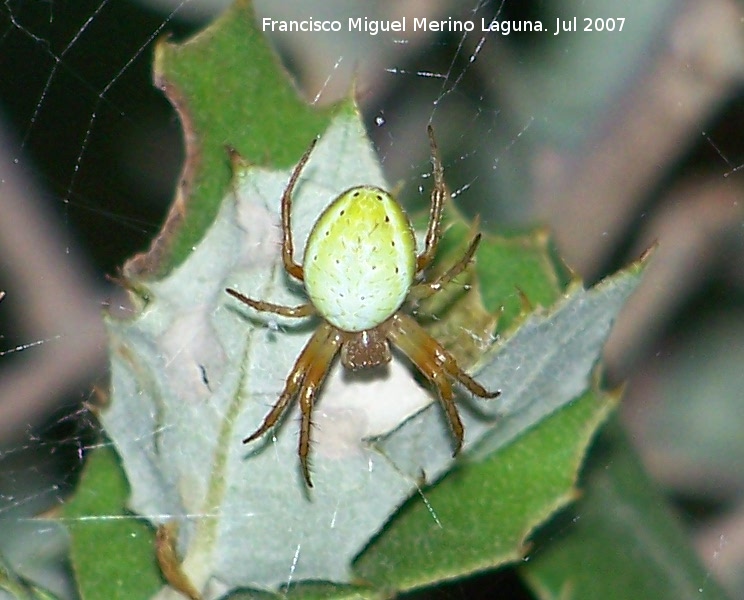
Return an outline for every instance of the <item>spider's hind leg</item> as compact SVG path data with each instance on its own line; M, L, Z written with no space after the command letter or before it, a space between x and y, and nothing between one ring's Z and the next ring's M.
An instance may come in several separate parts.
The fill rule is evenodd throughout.
M464 428L454 398L452 386L448 378L448 374L441 363L440 357L442 352L446 352L442 346L425 332L414 320L406 315L398 313L389 322L390 324L386 333L391 342L406 355L431 384L437 388L438 398L447 418L451 430L455 439L454 457L462 447L464 435Z
M405 354L421 372L438 389L440 402L444 410L456 441L455 454L460 450L463 442L464 430L455 401L449 377L456 379L472 393L483 398L493 398L500 395L500 391L489 392L459 367L454 357L438 342L433 338L411 317L402 313L397 313L388 323L386 333L391 342Z
M316 394L322 384L334 358L341 347L342 337L339 331L326 322L322 322L300 354L286 380L285 386L280 396L257 430L244 439L242 443L248 443L257 439L276 424L286 410L292 398L298 395L302 416L300 431L299 453L303 477L309 487L312 487L308 463L308 458L312 411Z

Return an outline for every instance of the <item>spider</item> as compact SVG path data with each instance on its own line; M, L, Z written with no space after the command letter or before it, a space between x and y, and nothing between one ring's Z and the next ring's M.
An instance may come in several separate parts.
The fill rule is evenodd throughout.
M255 432L244 439L243 444L254 441L276 424L294 397L298 397L302 415L298 450L303 477L308 487L312 487L308 458L312 413L317 394L337 353L344 367L354 370L378 366L391 360L391 344L398 348L438 390L438 395L456 442L453 457L462 448L464 429L453 396L451 380L455 380L481 398L495 398L501 391L489 392L460 368L452 355L411 317L400 310L404 303L422 299L435 294L469 265L480 241L480 233L475 235L461 259L444 273L431 281L426 281L422 274L436 256L443 206L449 195L433 129L428 126L434 180L428 225L423 252L417 254L413 228L404 210L391 194L377 187L364 185L347 189L328 205L312 228L307 241L302 265L295 262L290 218L293 191L318 139L313 141L294 169L281 199L283 265L287 274L303 283L310 302L297 306L284 306L249 298L234 289L226 289L227 293L256 310L291 317L320 316L320 323L294 364L278 399Z

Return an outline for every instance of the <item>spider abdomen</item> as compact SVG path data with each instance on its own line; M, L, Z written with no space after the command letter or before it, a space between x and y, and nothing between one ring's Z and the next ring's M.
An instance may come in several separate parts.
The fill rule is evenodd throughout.
M411 223L402 208L390 194L376 187L362 186L350 189L343 193L325 209L311 231L306 244L303 267L306 291L319 314L334 326L344 331L355 332L372 329L392 316L402 305L414 280L416 265L416 243Z

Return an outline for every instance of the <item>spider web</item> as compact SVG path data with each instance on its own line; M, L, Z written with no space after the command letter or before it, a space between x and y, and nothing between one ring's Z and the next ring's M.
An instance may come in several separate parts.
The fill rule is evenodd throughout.
M356 73L365 115L392 181L402 181L410 206L424 206L428 162L422 131L432 122L447 149L446 166L452 193L466 213L479 214L485 227L530 225L537 219L552 223L568 262L595 280L635 255L663 234L668 241L670 263L689 252L695 259L659 272L667 288L646 298L650 308L638 310L609 351L618 379L638 374L637 358L653 348L668 348L673 334L693 345L690 323L710 319L715 310L705 298L713 289L728 309L721 319L735 324L742 311L742 280L741 204L733 190L741 189L744 161L740 138L730 133L744 128L741 97L733 95L743 70L735 55L719 57L679 41L721 29L732 5L722 0L694 13L663 3L645 15L625 14L634 41L606 37L603 43L626 49L611 60L606 48L587 65L593 36L517 34L506 36L480 31L480 22L542 18L552 28L556 17L622 16L623 3L595 3L590 8L499 2L405 4L391 12L383 4L367 5L362 15L381 21L409 17L407 34L316 37L313 57L304 57L289 35L274 38L286 62L292 65L312 100L322 104L340 96ZM156 234L173 193L183 155L179 123L161 93L150 84L153 41L164 35L186 36L209 20L202 7L188 0L164 8L107 0L88 2L3 2L0 6L0 187L2 262L0 328L0 528L21 522L59 503L73 486L86 453L97 443L96 422L88 409L105 385L106 356L100 306L127 312L123 294L105 278ZM731 525L715 530L702 524L697 536L705 560L730 566L738 557L724 559L729 538L742 539L741 529ZM257 2L257 12L277 18L341 18L340 8L331 4L269 7ZM413 18L473 20L475 31L411 32ZM664 129L654 122L653 99L689 106L689 113L674 114ZM681 464L650 443L649 459L660 468ZM690 80L707 82L702 94L673 75L691 63ZM704 486L685 484L681 494L710 501ZM728 325L696 330L709 333L724 347ZM676 377L670 365L640 371L652 377ZM629 417L630 424L643 440L650 437L642 417ZM703 221L706 234L690 240L686 225ZM613 173L617 180L605 189L590 175ZM587 91L579 98L566 92L585 78ZM649 135L626 138L622 133L646 126ZM690 166L702 174L698 183L683 177ZM671 52L648 40L670 39ZM629 406L643 406L630 388ZM528 78L517 69L525 63L533 71ZM530 60L537 52L547 57L543 64ZM682 314L684 322L673 330L669 324ZM638 33L641 18L647 22L647 33ZM658 75L668 77L669 88L662 88ZM642 47L654 58L640 60ZM596 196L578 194L581 185ZM734 388L734 373L723 374ZM468 593L454 586L454 597Z

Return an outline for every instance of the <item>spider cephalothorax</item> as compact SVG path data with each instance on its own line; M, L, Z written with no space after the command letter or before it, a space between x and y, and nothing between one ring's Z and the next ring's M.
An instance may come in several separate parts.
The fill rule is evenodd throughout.
M243 441L247 443L258 438L275 424L295 396L299 399L302 415L299 450L302 472L308 486L312 487L308 464L311 415L317 393L337 353L346 368L355 369L373 367L390 361L392 342L438 390L440 400L456 440L455 454L461 449L464 431L454 400L451 379L458 381L474 394L484 398L495 398L500 392L488 392L458 366L452 355L409 316L399 310L406 301L421 299L435 294L469 265L480 240L480 234L476 235L461 259L447 271L432 281L417 281L417 277L432 263L439 240L443 205L448 195L433 130L428 127L434 177L429 221L423 253L417 254L413 228L401 205L387 192L374 186L358 186L343 192L325 209L312 228L307 241L302 265L295 263L290 219L293 189L315 146L313 141L293 171L281 201L283 241L282 258L287 273L304 283L310 303L291 307L251 299L232 289L225 290L231 295L257 310L289 317L320 316L320 324L295 362L280 396L258 429Z

